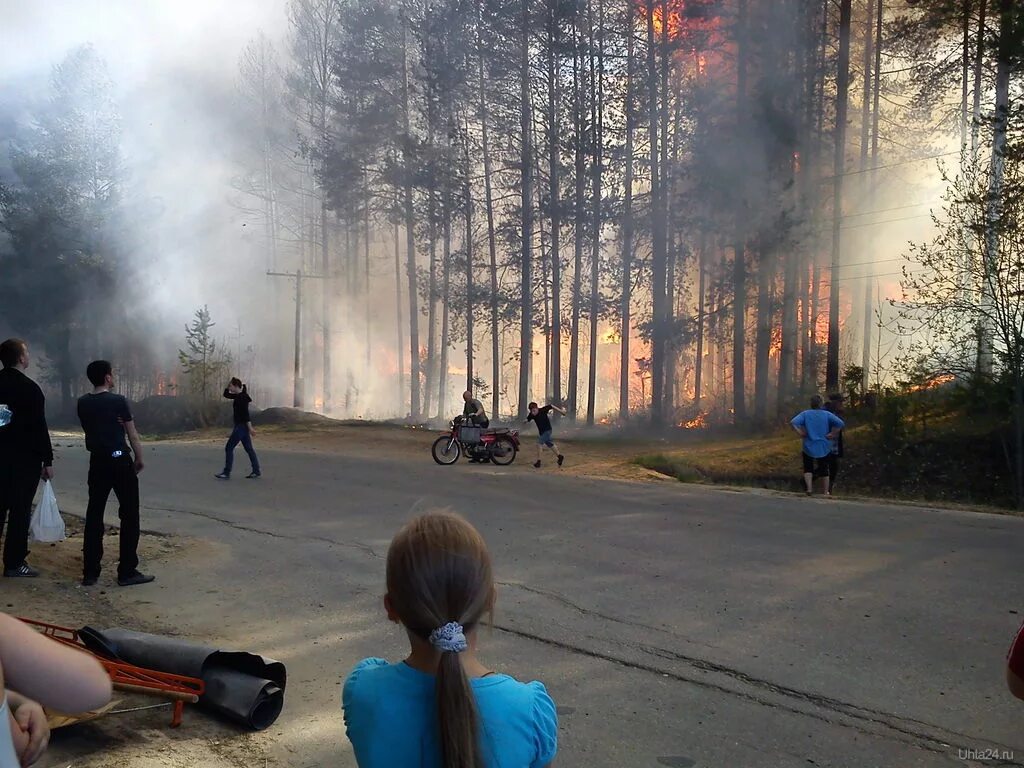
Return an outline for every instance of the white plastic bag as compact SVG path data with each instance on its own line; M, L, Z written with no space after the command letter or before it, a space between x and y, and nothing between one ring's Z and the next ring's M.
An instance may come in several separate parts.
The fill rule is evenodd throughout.
M44 484L42 496L32 515L30 526L30 534L33 541L44 543L59 542L65 540L65 524L60 514L56 497L51 483L48 479Z

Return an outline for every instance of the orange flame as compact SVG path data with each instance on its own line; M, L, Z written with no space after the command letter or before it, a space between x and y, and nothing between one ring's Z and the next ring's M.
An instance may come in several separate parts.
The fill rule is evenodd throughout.
M908 391L913 392L927 391L938 388L955 380L955 377L951 374L941 374L932 377L921 383L909 387Z
M685 429L706 429L709 427L708 416L708 412L702 412L693 419L679 423L679 426Z

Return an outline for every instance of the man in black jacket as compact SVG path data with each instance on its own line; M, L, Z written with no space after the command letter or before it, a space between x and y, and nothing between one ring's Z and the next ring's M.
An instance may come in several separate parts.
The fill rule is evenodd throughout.
M260 464L252 443L252 437L255 433L251 421L249 413L249 405L252 401L247 391L247 387L236 377L232 377L222 396L233 401L233 429L225 447L225 463L223 471L214 476L222 480L229 480L232 471L234 451L236 446L241 443L249 458L251 465L251 471L246 479L257 479L261 477Z
M38 385L22 372L29 366L28 344L18 339L8 339L0 344L0 474L0 536L7 522L7 531L3 552L4 577L35 577L40 574L26 563L32 503L40 480L53 478L53 453L45 416L45 398Z

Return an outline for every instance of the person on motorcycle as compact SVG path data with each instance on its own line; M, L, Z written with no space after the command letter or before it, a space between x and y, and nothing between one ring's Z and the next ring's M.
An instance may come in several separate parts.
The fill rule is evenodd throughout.
M489 427L489 420L487 416L483 405L480 400L474 398L471 390L468 390L463 393L463 398L465 402L463 416L471 420L475 425L485 429Z

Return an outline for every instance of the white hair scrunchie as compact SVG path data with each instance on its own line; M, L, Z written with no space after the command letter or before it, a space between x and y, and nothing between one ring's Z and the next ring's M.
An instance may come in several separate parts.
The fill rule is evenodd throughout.
M433 647L442 652L447 652L460 653L467 650L468 646L462 625L456 622L449 622L443 626L432 631L430 635L429 640Z

